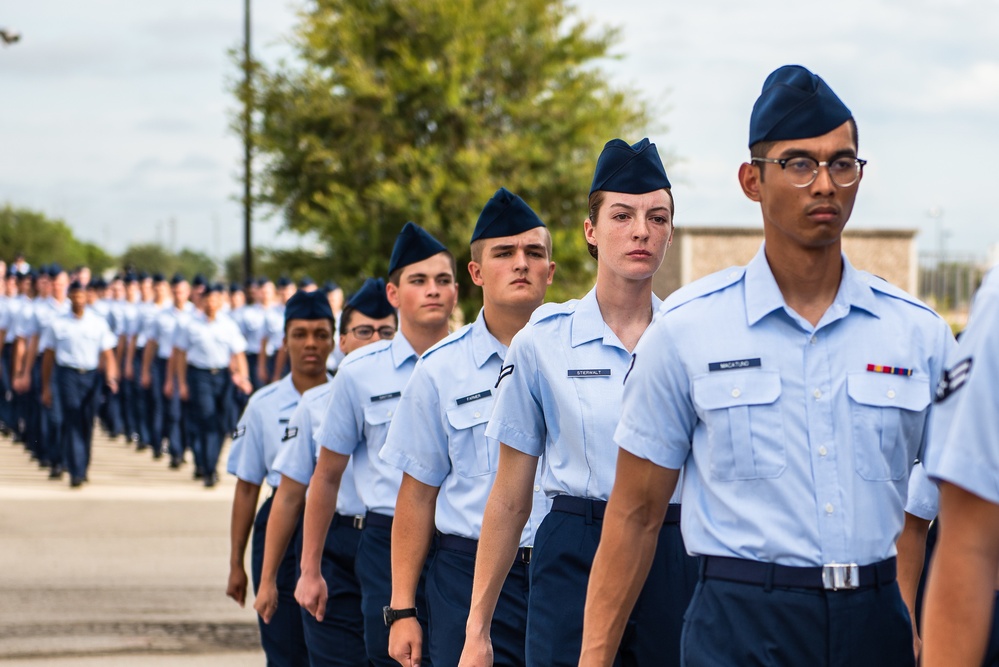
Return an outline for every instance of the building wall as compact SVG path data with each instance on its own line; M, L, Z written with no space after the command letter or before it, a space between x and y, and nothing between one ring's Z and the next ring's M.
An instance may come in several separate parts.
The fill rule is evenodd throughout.
M731 266L747 264L755 255L763 240L762 228L727 227L681 227L676 230L672 247L667 253L663 266L654 278L654 291L662 299L680 287L702 277ZM912 294L916 294L918 273L915 230L901 230L849 229L844 232L843 250L853 265L881 277Z

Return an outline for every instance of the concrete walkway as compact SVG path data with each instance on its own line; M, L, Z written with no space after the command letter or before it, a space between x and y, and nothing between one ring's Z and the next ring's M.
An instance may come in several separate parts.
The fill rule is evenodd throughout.
M211 490L192 480L192 464L170 471L166 457L158 461L129 445L99 436L95 439L89 483L78 489L69 489L68 478L52 482L20 445L0 437L0 661L7 665L55 666L124 665L163 667L170 665L265 665L260 645L253 608L242 609L224 595L228 573L229 520L234 479L224 474L226 449L220 462L221 483Z

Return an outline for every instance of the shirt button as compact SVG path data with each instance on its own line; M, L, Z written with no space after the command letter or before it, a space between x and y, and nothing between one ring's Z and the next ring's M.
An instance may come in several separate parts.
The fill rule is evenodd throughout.
M739 274L738 271L733 271L728 274L728 276L731 280L732 279L736 278Z
M817 341L817 337L813 335L810 339L809 342L810 344L815 345Z
M820 389L815 389L812 395L816 398L814 399L819 399L822 397L822 393Z
M387 416L390 417L392 416L392 411L390 410L388 411L387 412Z
M534 487L534 491L536 492L540 492L541 488L540 485L535 485Z
M891 389L887 391L887 397L892 399L895 398L896 394L894 390Z
M824 446L820 446L818 450L819 455L823 457L827 455L828 451L826 447Z
M473 413L475 418L479 418L481 415L481 413L477 411Z
M827 514L832 514L834 510L833 506L830 502L825 505L825 510Z
M741 395L741 392L739 388L734 388L731 393L732 397L737 398Z

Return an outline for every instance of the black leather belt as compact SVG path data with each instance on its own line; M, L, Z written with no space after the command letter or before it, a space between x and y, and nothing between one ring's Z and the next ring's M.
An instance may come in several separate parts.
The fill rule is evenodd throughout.
M475 556L477 552L478 541L470 538L448 534L438 533L438 548L453 551L469 555ZM527 547L520 547L517 552L515 563L530 564L534 547Z
M595 520L602 520L606 511L607 501L589 499L563 495L559 495L553 499L552 510L591 518ZM681 504L670 504L664 518L663 524L679 524L681 519Z
M849 590L884 585L896 581L896 558L891 558L872 564L862 566L850 563L832 563L821 566L802 567L786 566L744 559L713 556L707 556L702 559L702 577L764 586L834 590Z
M364 517L357 517L364 520L353 522L354 527L361 529L368 527L384 528L389 529L392 527L393 517L369 511Z
M228 370L228 367L214 368L204 368L196 366L192 366L193 369L215 375Z
M57 367L63 370L74 372L80 374L85 374L94 372L98 369L87 369L72 367L70 366L60 365Z
M344 515L337 513L334 516L333 523L338 526L350 527L359 530L363 529L366 523L366 515ZM389 525L391 525L391 521L390 519Z

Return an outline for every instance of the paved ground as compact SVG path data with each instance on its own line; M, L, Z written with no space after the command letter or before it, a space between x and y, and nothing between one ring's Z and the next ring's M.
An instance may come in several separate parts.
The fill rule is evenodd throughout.
M0 663L13 665L82 667L92 665L165 667L171 665L264 665L252 608L241 609L224 595L228 569L228 525L234 482L228 475L212 490L191 479L191 464L169 471L165 458L157 461L125 444L98 437L95 441L89 484L70 490L67 479L52 481L29 459L22 446L0 437ZM225 451L219 469L224 471Z

